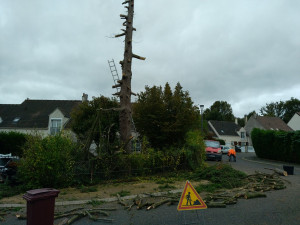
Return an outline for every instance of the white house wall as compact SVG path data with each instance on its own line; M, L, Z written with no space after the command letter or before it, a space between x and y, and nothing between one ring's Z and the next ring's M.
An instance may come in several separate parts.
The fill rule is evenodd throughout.
M288 123L287 125L293 129L294 130L300 130L300 115L296 113L294 115Z
M218 138L224 140L227 146L231 146L231 142L241 142L241 138L238 136L231 136L227 135L229 136L225 135L218 135Z

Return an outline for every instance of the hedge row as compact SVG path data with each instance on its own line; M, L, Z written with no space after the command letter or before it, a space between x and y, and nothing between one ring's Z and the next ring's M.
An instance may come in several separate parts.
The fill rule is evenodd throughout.
M7 154L12 153L12 155L17 156L22 156L22 149L24 145L26 142L26 135L21 133L15 132L0 132L0 154Z
M251 132L252 141L257 157L263 158L283 161L287 162L300 163L300 131L290 132L279 131L267 130L263 130L256 128Z

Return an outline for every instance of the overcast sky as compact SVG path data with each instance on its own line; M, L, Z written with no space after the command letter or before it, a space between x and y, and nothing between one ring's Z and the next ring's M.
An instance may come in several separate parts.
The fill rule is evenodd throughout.
M135 17L133 23L137 30L134 34L133 43L133 53L146 57L146 61L133 60L132 90L137 93L144 90L144 86L163 85L168 81L173 89L178 81L190 94L195 104L203 104L208 108L216 101L226 101L232 106L234 115L240 117L254 110L258 110L267 103L294 98L300 98L300 0L142 0L135 0ZM111 88L113 81L107 61L113 59L117 62L123 59L124 37L116 39L112 37L123 29L119 14L126 13L121 0L0 0L0 104L19 104L27 98L34 99L61 99L80 100L83 92L88 93L89 97L102 95L111 97L115 90ZM121 75L120 65L116 63L118 71Z

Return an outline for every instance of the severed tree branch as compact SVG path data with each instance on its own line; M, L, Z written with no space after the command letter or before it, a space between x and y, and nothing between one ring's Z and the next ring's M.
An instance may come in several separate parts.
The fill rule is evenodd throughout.
M132 57L135 58L139 59L140 60L145 60L147 58L139 56L135 54L132 54Z

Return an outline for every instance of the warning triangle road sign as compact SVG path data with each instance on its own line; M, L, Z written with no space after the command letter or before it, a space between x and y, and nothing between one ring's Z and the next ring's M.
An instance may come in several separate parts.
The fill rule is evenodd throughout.
M178 211L185 210L191 210L202 209L206 209L207 207L203 200L202 200L200 196L194 188L189 181L186 181L185 187L183 192L182 193L177 209Z

